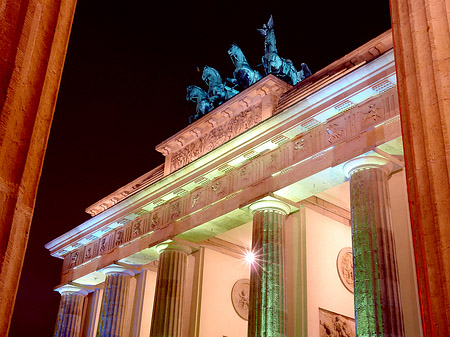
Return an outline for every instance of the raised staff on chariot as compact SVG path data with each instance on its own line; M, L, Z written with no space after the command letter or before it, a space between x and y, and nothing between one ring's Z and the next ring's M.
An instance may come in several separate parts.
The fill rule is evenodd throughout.
M233 78L227 78L228 83L230 83L231 87L226 85L216 69L206 66L203 71L202 78L208 86L207 92L199 87L192 85L187 88L187 94L186 99L196 103L196 114L190 117L189 122L190 124L223 103L241 91L249 87L263 77L258 71L252 69L246 59L242 51L236 44L232 44L228 52L235 67L233 74ZM265 38L265 52L262 58L262 64L266 75L272 74L293 85L295 85L312 74L305 63L301 63L301 70L297 71L291 60L280 57L277 51L273 20L271 15L268 23L263 25L263 28L258 30Z

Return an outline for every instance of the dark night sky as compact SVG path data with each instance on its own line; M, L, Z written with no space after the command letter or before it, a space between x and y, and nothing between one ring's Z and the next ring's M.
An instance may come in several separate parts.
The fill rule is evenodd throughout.
M307 5L301 2L249 1L224 2L204 1L176 3L172 1L145 2L101 1L78 1L78 3L58 100L41 178L27 252L10 332L10 336L50 336L53 332L60 296L51 290L58 284L62 261L49 256L44 244L85 221L90 217L84 209L129 182L162 163L164 157L154 150L155 146L186 126L189 116L195 113L195 104L185 101L186 86L193 84L206 88L197 69L207 65L216 68L224 78L232 76L233 67L226 50L234 42L240 46L252 66L259 64L263 53L263 37L256 31L273 14L279 56L291 59L298 68L301 62L307 63L313 73L319 70L390 28L388 1L359 2L331 1L309 1Z

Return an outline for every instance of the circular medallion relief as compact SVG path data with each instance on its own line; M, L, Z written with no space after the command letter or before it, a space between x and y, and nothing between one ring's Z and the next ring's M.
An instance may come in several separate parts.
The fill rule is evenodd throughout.
M346 247L341 249L337 257L337 269L340 279L343 284L350 292L354 293L353 283L354 285L353 274L353 256L351 247Z
M237 314L244 320L248 320L249 301L250 285L250 279L239 279L234 285L231 292L231 297L233 306Z

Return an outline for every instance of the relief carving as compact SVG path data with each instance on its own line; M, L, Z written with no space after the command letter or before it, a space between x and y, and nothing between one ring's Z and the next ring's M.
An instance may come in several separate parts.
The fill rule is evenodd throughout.
M161 221L160 214L159 210L157 211L155 211L151 214L150 227L151 230L155 230L157 228L161 225Z
M244 320L248 320L249 302L250 284L250 280L246 279L239 279L233 286L231 294L232 303L235 310L238 315Z
M384 119L384 115L383 110L380 106L378 102L376 102L365 107L362 113L362 128L364 129L370 126L372 126L378 123Z
M222 125L214 128L208 133L189 144L178 152L174 153L171 159L171 170L174 171L183 166L189 163L210 151L253 126L260 122L262 119L262 104L241 112Z
M226 184L227 182L226 178L222 178L215 180L210 186L214 201L217 200L218 200L224 197L228 194L227 192L227 188Z
M69 268L73 268L74 267L78 264L79 252L80 251L74 251L76 252L72 252L71 255L70 259Z
M193 211L202 208L205 204L205 196L204 189L202 188L196 190L191 193L190 198L191 211Z
M141 222L141 220L138 220L132 223L132 230L131 237L134 238L140 235L141 235L142 231Z
M354 292L353 283L354 285L353 274L353 255L351 247L346 247L341 249L338 255L337 260L337 269L339 277L346 289L353 293Z
M124 230L122 229L116 231L115 242L115 246L118 246L124 243L125 236L124 234Z
M293 150L290 150L293 152L293 156L294 162L297 162L310 156L312 152L311 145L311 136L308 132L308 134L300 136L299 138L294 139L291 146L293 146Z
M251 183L252 168L251 164L248 164L238 169L238 184L239 188L241 188L245 186L250 183Z
M327 141L329 144L335 143L343 138L345 138L345 124L343 123L343 119L340 121L334 121L326 125Z
M107 248L106 243L107 245L107 237L102 237L100 241L100 245L99 252L100 255L106 252Z
M320 330L319 337L356 337L355 328L355 322L352 318L335 313L321 308L319 308L319 318Z
M174 202L172 202L169 206L169 221L167 222L172 222L179 218L181 214L181 202L182 201L178 200Z

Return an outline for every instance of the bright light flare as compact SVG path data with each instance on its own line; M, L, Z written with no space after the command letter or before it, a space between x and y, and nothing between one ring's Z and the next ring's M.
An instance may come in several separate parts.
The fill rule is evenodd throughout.
M253 252L249 251L245 253L245 257L244 258L247 263L252 264L255 262L255 254Z

